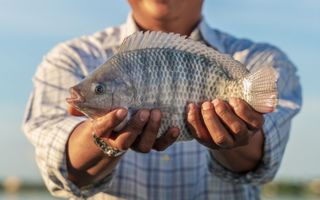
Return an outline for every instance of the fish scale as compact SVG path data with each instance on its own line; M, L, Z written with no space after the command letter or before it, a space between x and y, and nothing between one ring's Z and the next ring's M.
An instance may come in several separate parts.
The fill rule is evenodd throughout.
M242 98L258 111L264 113L273 111L277 104L277 91L276 87L277 71L271 66L266 66L254 72L249 72L244 65L233 59L228 55L222 54L203 44L176 34L157 32L137 32L126 39L120 47L118 52L111 58L78 84L71 88L71 97L66 100L90 118L97 118L116 108L123 107L128 108L130 112L126 120L130 120L134 112L141 108L158 109L162 110L162 119L158 137L165 133L169 127L178 127L181 132L178 140L183 141L193 139L188 129L186 118L186 107L189 102L199 103L205 100L210 100L216 98L227 100L231 97ZM121 129L125 123L121 123L117 130Z

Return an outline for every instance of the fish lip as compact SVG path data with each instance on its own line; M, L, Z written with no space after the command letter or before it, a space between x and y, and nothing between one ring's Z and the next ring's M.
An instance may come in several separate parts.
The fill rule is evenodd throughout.
M80 94L76 88L73 87L69 89L70 97L66 98L67 103L68 103L75 106L76 105L77 105L84 102L84 97Z

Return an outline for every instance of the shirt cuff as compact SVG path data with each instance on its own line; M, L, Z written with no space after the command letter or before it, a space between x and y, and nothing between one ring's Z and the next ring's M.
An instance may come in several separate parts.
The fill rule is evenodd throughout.
M70 116L72 117L68 117L56 124L55 129L54 138L48 143L47 150L47 167L49 179L51 183L48 187L51 192L56 196L74 198L82 198L86 199L87 197L92 196L97 193L105 189L110 185L113 174L111 174L100 181L94 184L81 188L78 187L72 182L68 179L68 176L66 160L66 144L68 140L70 134L74 129L77 125L86 119L85 117L74 117Z
M252 171L245 173L241 173L233 172L229 170L219 163L214 157L209 149L209 171L219 178L225 181L237 184L249 184L260 185L270 181L273 179L280 165L283 153L283 149L285 149L281 147L286 145L286 141L280 142L278 134L277 128L275 128L273 123L272 118L266 115L265 117L265 121L263 129L265 141L264 139L264 153L263 157L261 161L258 165L257 168Z

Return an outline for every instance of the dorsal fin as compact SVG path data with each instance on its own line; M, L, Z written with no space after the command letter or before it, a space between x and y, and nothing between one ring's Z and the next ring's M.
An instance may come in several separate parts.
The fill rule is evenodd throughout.
M204 56L210 60L217 62L227 71L229 75L233 78L243 77L247 72L246 68L239 62L235 60L230 56L226 54L222 54L210 47L209 47L202 43L191 39L181 35L173 33L168 33L156 31L148 31L144 32L140 31L129 36L124 40L119 49L118 53L151 48L167 48L179 50L184 51L201 56Z

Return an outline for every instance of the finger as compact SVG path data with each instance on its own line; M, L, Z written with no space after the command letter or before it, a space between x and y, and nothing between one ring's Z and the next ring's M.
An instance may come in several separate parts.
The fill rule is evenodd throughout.
M112 111L101 117L92 120L92 126L94 130L93 130L98 137L108 137L115 127L116 127L124 120L127 115L127 110L122 108L120 108Z
M153 146L153 150L154 149L158 151L162 151L166 149L168 147L175 142L178 137L180 133L180 130L178 128L174 127L168 129L168 131L157 139L156 140Z
M158 131L160 127L161 121L161 112L158 110L152 110L150 114L150 118L144 130L139 137L134 143L133 147L131 148L134 149L136 151L138 151L144 153L148 153L152 149L153 145L155 142L157 137Z
M224 124L230 131L237 144L244 144L248 143L249 138L248 131L246 124L236 115L227 103L221 100L217 99L216 99L212 101L216 113Z
M217 145L223 148L228 148L233 146L234 144L233 138L230 136L228 132L220 121L219 118L215 112L213 104L207 101L202 104L202 111L201 109L203 119L206 126L212 138Z
M203 141L212 141L212 139L210 135L204 125L202 121L199 108L193 103L190 103L188 106L187 116L187 120L189 128L193 136L194 137L199 139Z
M76 109L76 108L70 105L68 105L67 110L70 115L77 116L84 116L84 114Z
M149 118L150 113L148 110L142 109L144 110L139 110L128 123L125 128L121 131L117 133L113 133L112 137L107 138L107 141L109 145L120 150L128 150L131 146L135 140L142 131L145 125Z
M260 113L256 111L246 102L245 101L238 98L231 98L229 101L229 103L232 107L235 112L241 119L247 123L249 129L254 130L258 130L262 128L264 121L263 115Z

